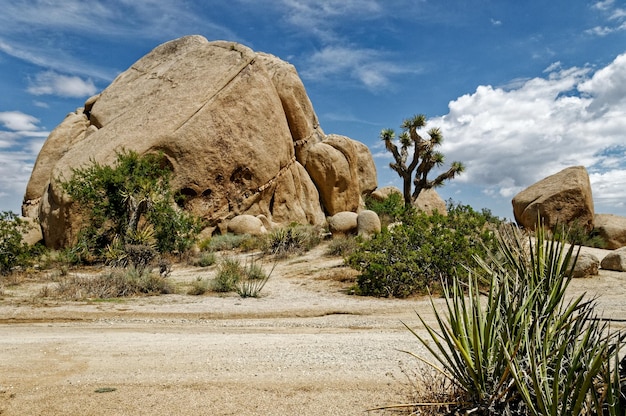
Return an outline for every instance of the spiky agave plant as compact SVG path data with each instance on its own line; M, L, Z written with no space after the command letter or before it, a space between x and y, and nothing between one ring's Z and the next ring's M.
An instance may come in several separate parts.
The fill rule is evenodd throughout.
M478 259L478 266L466 286L456 279L445 285L444 295L447 312L447 317L433 305L437 325L431 327L420 317L428 335L424 336L407 326L439 363L430 363L466 394L458 407L477 410L482 414L576 415L625 414L620 399L619 350L625 335L611 332L606 322L596 318L594 300L585 300L585 294L571 299L565 294L571 279L571 271L577 258L573 246L566 247L563 240L546 240L542 227L538 227L535 238L526 243L517 228L503 229L500 234L498 251L486 259ZM479 277L486 280L488 291L482 294L478 284Z

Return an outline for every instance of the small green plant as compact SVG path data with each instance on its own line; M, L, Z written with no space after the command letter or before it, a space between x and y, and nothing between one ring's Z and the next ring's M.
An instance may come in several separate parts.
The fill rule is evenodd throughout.
M265 286L271 275L276 265L276 262L269 273L265 273L261 266L252 260L250 263L245 266L243 276L236 284L236 291L242 298L253 297L259 297L262 290Z
M596 318L594 301L585 299L584 294L573 298L566 297L566 290L571 280L569 266L577 261L573 246L566 250L563 239L546 241L542 227L538 227L535 239L526 244L516 228L503 228L498 240L498 250L486 259L477 257L478 266L466 281L455 278L443 284L446 309L445 315L432 303L436 321L434 326L419 318L428 335L424 336L406 326L432 355L436 362L414 354L451 381L463 394L455 397L456 405L451 413L474 412L487 415L623 415L625 410L620 398L619 350L626 335L612 332L607 323ZM479 286L480 277L488 282L488 290L483 294ZM441 404L431 403L436 408Z
M205 294L209 289L209 285L208 281L200 277L198 277L192 282L191 286L187 292L188 295L192 295L197 296Z
M330 256L338 256L343 257L347 256L351 254L356 250L358 245L357 241L354 237L350 236L340 236L332 239L329 243L327 249L326 254Z
M30 228L29 224L10 211L0 212L0 275L6 275L12 272L15 267L26 266L30 264L34 254L32 248L22 241L22 234L26 232Z
M386 226L392 223L399 221L402 217L406 210L403 198L401 194L394 192L382 201L376 199L373 197L368 195L365 199L366 208L377 213L380 219L382 224Z
M235 291L237 283L244 277L244 270L239 261L232 258L225 258L219 264L216 276L214 280L212 289L216 292L222 293Z
M245 234L238 235L230 233L225 234L219 235L214 236L207 240L203 244L204 250L214 252L223 251L227 251L241 248L249 240L256 239L253 236Z
M217 262L217 258L215 253L213 252L205 252L201 253L199 258L194 262L194 265L200 267L208 267L213 265Z
M595 230L589 231L577 221L575 221L567 226L561 224L557 224L552 231L554 238L557 239L564 238L568 243L582 246L598 248L606 248L607 243Z
M302 253L310 250L321 242L320 230L316 227L296 224L293 224L288 227L274 229L268 236L265 244L264 251L267 254L273 255L280 258L288 257L289 255Z

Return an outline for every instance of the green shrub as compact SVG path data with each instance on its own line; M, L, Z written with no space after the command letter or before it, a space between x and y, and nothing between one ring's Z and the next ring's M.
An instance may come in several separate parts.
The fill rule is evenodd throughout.
M34 254L34 250L22 241L22 234L28 231L30 226L17 215L9 211L0 212L0 275L10 274L15 267L30 265Z
M198 277L192 282L191 286L187 292L188 295L192 295L197 296L205 294L209 289L209 285L208 281L200 277Z
M256 237L246 234L242 234L238 235L230 233L225 233L227 234L217 235L212 237L204 242L203 243L204 250L215 252L232 250L241 248L247 244L253 244L251 243L246 243L250 240L256 240Z
M381 220L381 224L385 226L400 220L406 211L404 200L402 195L394 192L389 195L388 197L381 201L378 200L369 195L365 199L365 208L376 212Z
M259 297L262 290L273 272L276 262L270 273L265 273L261 266L253 261L245 266L242 278L236 284L235 290L242 298L251 297Z
M216 263L217 259L216 254L213 252L203 252L205 253L201 253L199 258L194 262L194 265L200 267L207 267L211 266Z
M213 282L213 290L217 292L228 292L235 291L237 283L244 277L244 270L239 261L231 258L226 258L219 264L216 276Z
M428 335L422 336L408 327L439 364L416 356L450 379L463 394L451 397L456 404L449 414L524 415L624 415L625 410L620 391L619 351L626 334L612 333L607 323L597 318L594 301L586 300L584 294L573 298L566 296L566 290L571 280L569 264L575 264L574 245L565 250L565 239L545 241L543 229L539 227L534 241L525 244L518 229L510 228L499 237L498 252L485 259L478 259L479 265L466 283L455 277L449 282L444 282L445 315L432 303L436 324L432 326L419 317ZM478 287L479 276L489 282L486 296ZM441 406L432 402L434 409Z
M158 253L184 253L191 247L200 228L200 223L189 214L174 207L175 196L170 187L171 170L163 154L151 154L140 156L133 151L118 153L115 166L105 166L93 161L87 167L73 169L71 178L60 182L64 190L81 210L81 214L86 221L78 238L78 242L75 248L75 256L78 261L98 261L103 259L103 253L106 247L113 243L115 238L119 239L123 250L127 244L136 245L152 245L146 243L146 239L153 239Z
M342 236L338 237L334 237L328 245L327 249L326 254L330 256L340 256L344 257L349 255L353 253L357 248L357 241L355 237L349 236Z
M321 235L320 230L316 227L308 225L293 224L288 227L274 229L267 237L264 248L264 252L279 257L286 257L290 255L303 253L310 250L321 242Z
M498 220L487 211L479 213L468 206L449 203L447 216L436 213L432 215L408 209L402 216L402 222L391 230L386 229L371 238L360 243L354 253L347 258L346 263L362 273L357 280L357 294L387 297L405 297L426 292L437 288L442 280L448 280L457 275L463 278L468 274L466 266L471 264L473 256L485 254L487 249L495 243L495 239L493 230Z

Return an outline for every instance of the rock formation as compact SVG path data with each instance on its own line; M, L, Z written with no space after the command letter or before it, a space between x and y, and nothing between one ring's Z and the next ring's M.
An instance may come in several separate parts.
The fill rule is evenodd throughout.
M582 165L565 169L534 184L517 194L512 201L515 220L520 225L529 229L534 230L539 216L543 219L545 226L550 228L558 224L571 224L575 222L589 231L593 230L594 222L594 208L590 181L586 170Z
M617 249L611 252L604 257L601 262L601 267L606 270L609 270L622 272L626 271L626 247L622 247L624 248Z
M595 214L595 226L594 230L607 244L606 248L611 250L620 248L626 246L626 217L619 216L611 214Z
M376 189L376 174L372 156L364 145L346 137L324 134L302 83L294 67L274 56L255 52L240 44L222 41L210 42L200 36L187 36L158 46L120 75L103 91L67 117L49 136L38 157L25 193L22 211L26 217L39 217L46 245L57 248L71 244L79 231L80 223L76 209L60 187L59 178L70 179L72 169L85 166L94 160L102 164L113 164L117 152L124 149L143 154L162 151L172 171L172 188L185 196L182 208L204 219L210 226L224 230L229 220L238 215L264 216L273 223L306 223L318 225L325 222L325 215L358 210L362 194Z

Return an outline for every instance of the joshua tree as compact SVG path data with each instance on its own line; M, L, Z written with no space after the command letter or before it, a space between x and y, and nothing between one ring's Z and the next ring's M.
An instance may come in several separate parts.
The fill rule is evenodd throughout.
M403 192L405 205L410 206L418 197L421 191L441 186L445 180L451 179L464 171L464 165L460 162L453 162L449 169L432 180L428 180L428 175L433 167L443 165L444 157L442 153L435 150L443 142L443 137L439 128L431 128L427 133L429 137L425 138L418 134L418 130L426 125L426 117L421 114L405 120L401 126L403 131L398 137L401 145L400 151L394 143L395 135L394 129L383 129L380 134L381 139L385 142L386 149L391 152L395 160L390 166L403 179ZM414 147L412 159L407 166L407 162L410 147ZM412 193L412 182L415 187ZM413 172L416 173L413 179Z

